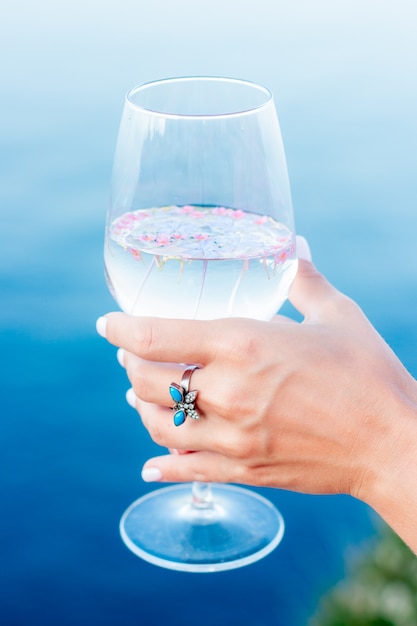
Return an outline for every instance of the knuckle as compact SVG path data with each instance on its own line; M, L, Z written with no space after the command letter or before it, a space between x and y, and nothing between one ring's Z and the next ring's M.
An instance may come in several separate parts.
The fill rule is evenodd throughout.
M276 479L273 472L269 466L269 464L259 460L260 461L249 463L237 463L234 469L234 476L230 482L234 482L262 487L278 486Z
M337 317L340 315L347 316L345 315L356 316L361 312L359 305L350 297L338 291L336 291L333 295L325 300L322 305L324 313L330 318Z
M257 333L251 333L248 327L248 320L237 318L232 318L225 320L214 320L213 324L218 324L217 336L222 340L217 346L217 353L220 359L232 360L240 363L253 355L253 353L257 348L258 339L256 337Z
M147 323L136 324L132 339L134 347L134 352L138 355L146 358L156 350L159 344L158 334L156 325L151 320L147 320Z
M237 436L224 436L222 440L220 448L220 452L225 456L229 458L238 458L239 452L239 440Z
M249 460L255 458L258 454L258 447L256 439L251 432L249 436L245 432L245 435L240 438L239 446L237 452L237 458L241 460Z
M135 392L136 396L145 401L149 401L151 398L151 391L150 386L147 380L142 376L135 372L131 377L132 386Z
M174 446L171 435L160 424L153 419L147 419L145 420L142 414L140 414L143 424L151 440L156 444L164 448L172 449Z
M214 411L220 415L225 417L231 421L240 420L245 412L245 406L242 400L245 396L245 393L241 389L239 381L236 381L236 384L229 379L224 385L217 387L216 394L212 396L211 404Z
M243 462L247 462L258 453L256 442L252 436L250 436L246 433L239 433L224 439L222 443L222 453L226 456Z
M193 473L193 481L198 482L207 483L212 481L213 479L211 475L209 475L209 472L205 470L200 468L198 469L196 468Z
M261 486L269 486L265 483L264 485L262 479L262 474L259 474L256 467L250 466L245 463L241 462L242 463L236 463L234 469L234 475L231 480L231 482L235 482L241 484L256 485Z
M244 333L238 332L235 337L231 347L232 353L235 358L239 363L239 364L244 363L250 360L256 359L256 354L258 350L259 342L259 337L257 338L246 332Z
M145 425L153 441L159 445L166 447L170 447L167 445L165 433L159 421L155 420L151 420L150 422Z

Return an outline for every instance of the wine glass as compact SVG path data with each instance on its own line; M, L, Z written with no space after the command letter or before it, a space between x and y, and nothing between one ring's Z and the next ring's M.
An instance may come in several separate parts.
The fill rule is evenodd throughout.
M207 319L238 316L269 320L285 301L297 268L293 215L286 163L278 121L271 93L263 87L247 81L216 77L182 77L151 82L132 89L126 97L115 154L105 240L105 272L110 291L122 309L129 314L172 318ZM193 483L160 488L134 502L123 515L120 525L122 538L133 552L151 563L171 569L193 572L221 571L246 565L266 556L280 541L285 530L282 516L270 502L251 490L229 485Z

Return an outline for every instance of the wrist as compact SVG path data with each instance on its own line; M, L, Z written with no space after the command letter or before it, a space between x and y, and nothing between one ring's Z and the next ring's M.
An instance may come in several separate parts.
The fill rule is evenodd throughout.
M394 393L391 399L385 398L384 407L385 418L381 419L382 429L378 441L374 441L367 456L366 468L362 474L362 479L354 495L371 506L416 553L417 551L417 445L417 383L412 378L406 392Z

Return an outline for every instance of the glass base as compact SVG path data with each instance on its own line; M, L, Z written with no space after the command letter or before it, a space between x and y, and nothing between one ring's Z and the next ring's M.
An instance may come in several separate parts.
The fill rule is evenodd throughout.
M203 503L195 501L191 484L182 484L159 489L137 500L125 511L120 523L121 536L128 548L138 556L153 564L170 569L189 572L214 572L237 568L253 563L270 553L281 541L284 531L283 517L268 500L249 490L229 485L213 484L212 489L212 499Z

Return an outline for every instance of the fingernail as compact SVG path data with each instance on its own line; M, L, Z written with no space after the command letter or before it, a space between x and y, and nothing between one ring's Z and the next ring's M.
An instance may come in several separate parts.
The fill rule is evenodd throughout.
M153 482L160 481L162 478L162 473L159 468L155 467L144 467L141 474L142 478L145 482Z
M124 349L120 348L117 351L117 359L119 363L122 367L126 367L124 365L124 353L125 353Z
M99 317L96 322L96 328L97 332L101 337L106 338L106 334L107 318L105 317Z
M127 402L132 408L136 408L136 405L137 397L134 392L133 388L130 388L126 393L126 398Z
M297 255L299 259L305 260L311 262L312 260L311 250L307 241L303 236L297 235L296 240L296 245Z

